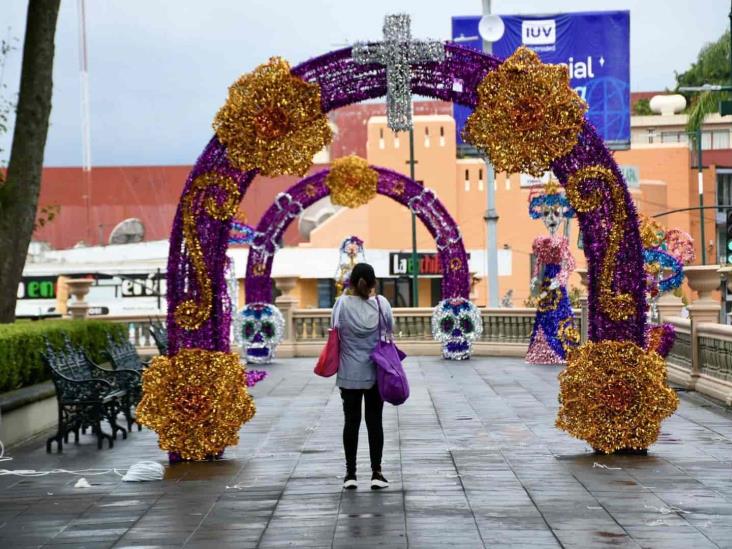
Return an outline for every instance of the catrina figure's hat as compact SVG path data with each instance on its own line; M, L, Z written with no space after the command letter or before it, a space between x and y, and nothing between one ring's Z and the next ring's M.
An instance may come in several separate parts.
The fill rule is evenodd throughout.
M568 199L562 191L560 186L556 180L551 180L542 187L538 186L532 187L529 196L529 213L532 219L539 219L543 217L543 208L548 207L558 206L562 209L562 213L565 218L571 218L575 216L575 211L571 206Z

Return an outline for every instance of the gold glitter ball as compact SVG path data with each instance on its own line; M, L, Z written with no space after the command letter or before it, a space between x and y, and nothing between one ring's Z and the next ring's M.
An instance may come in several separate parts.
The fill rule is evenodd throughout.
M178 453L186 460L203 460L222 451L225 447L237 444L239 428L255 415L254 402L247 389L245 371L237 354L218 352L199 349L183 349L174 357L156 356L143 374L143 397L137 408L137 419L141 423L158 433L160 449Z
M578 141L578 136L583 124L587 105L570 87L567 67L560 65L547 65L542 63L536 53L525 47L521 47L497 69L487 74L478 88L479 101L475 110L469 117L463 132L463 139L484 151L498 171L510 173L524 172L541 177L553 161L569 153Z
M374 169L370 168L366 160L355 155L336 159L332 164L330 171L326 177L325 184L329 190L332 204L355 208L366 204L377 195L378 174Z
M231 164L243 171L258 168L263 175L272 177L285 174L303 176L312 164L312 157L332 140L332 132L321 107L321 96L318 84L306 82L291 74L289 64L281 58L273 57L265 64L259 66L251 73L244 75L230 87L228 100L216 115L213 124L217 136L227 149L227 154Z
M645 449L655 442L659 434L661 421L672 414L678 406L678 396L666 383L666 363L656 352L648 352L631 342L604 340L599 342L589 342L570 352L567 367L559 376L560 384L560 405L556 425L573 436L586 441L595 449L607 453L611 453L621 449Z

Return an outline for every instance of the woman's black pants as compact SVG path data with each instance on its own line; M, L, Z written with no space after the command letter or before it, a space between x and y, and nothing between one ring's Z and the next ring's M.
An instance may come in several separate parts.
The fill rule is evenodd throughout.
M361 420L362 397L365 402L365 418L368 434L370 457L372 471L380 471L384 439L383 434L382 417L383 403L376 385L368 389L340 389L342 398L345 421L343 432L343 442L346 459L347 473L355 475L356 471L358 439Z

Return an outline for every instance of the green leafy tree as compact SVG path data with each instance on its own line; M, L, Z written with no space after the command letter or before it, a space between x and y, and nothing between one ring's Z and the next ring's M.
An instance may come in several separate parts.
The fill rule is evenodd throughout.
M633 115L646 116L654 114L650 107L650 99L640 99L634 104L633 109Z
M677 88L689 86L701 86L705 84L730 84L730 32L726 31L717 41L705 45L699 53L697 59L688 70L682 73L676 73ZM690 100L690 106L688 110L689 118L687 128L688 132L696 132L701 126L706 115L719 111L718 106L720 100L728 98L729 93L715 92L702 92L688 96L686 100Z
M0 185L0 296L0 322L14 322L17 287L20 282L30 240L35 227L44 153L51 109L53 63L55 46L54 41L60 0L30 0L28 6L23 51L21 75L13 137L6 178Z

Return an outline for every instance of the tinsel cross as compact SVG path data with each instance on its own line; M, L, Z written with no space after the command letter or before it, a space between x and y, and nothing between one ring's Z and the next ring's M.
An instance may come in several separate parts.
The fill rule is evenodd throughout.
M416 64L443 61L446 56L442 42L430 40L411 40L410 16L406 14L386 15L383 29L384 41L375 43L359 44L353 47L352 56L355 62L363 64L380 64L386 68L387 84L387 125L396 132L409 130L412 126L411 97L411 65Z

